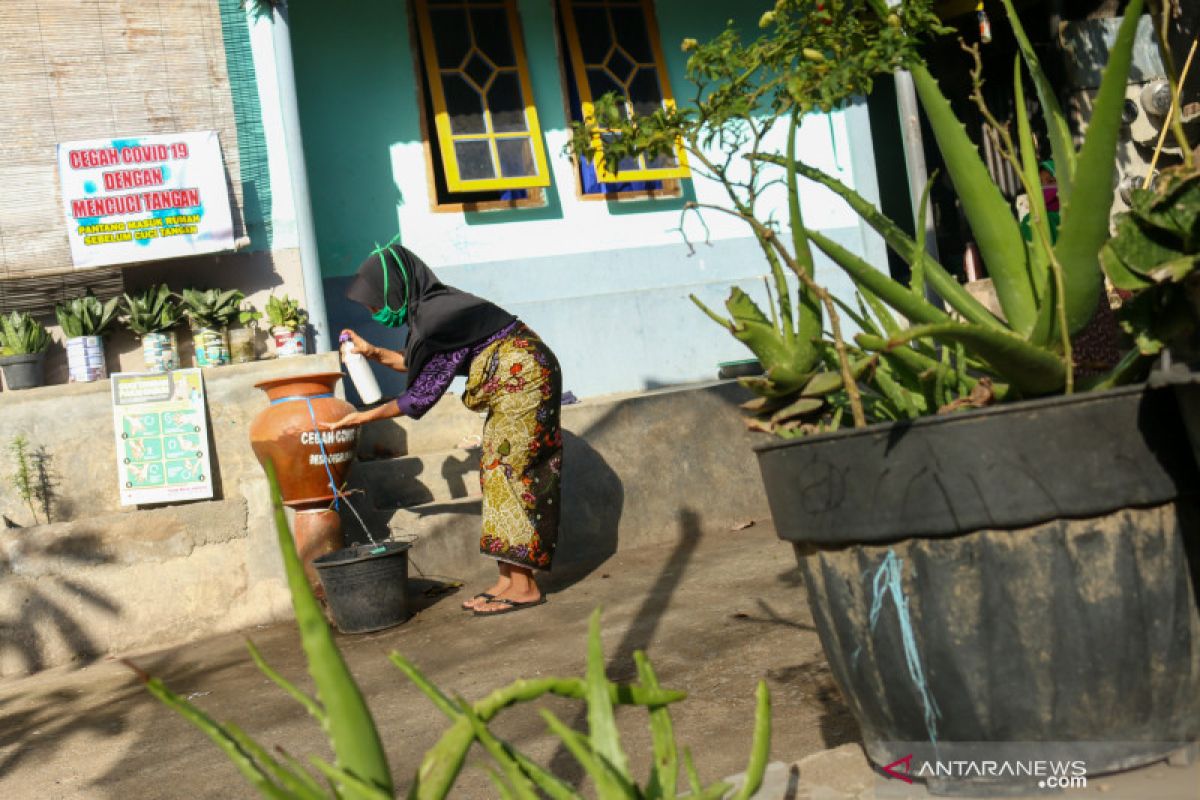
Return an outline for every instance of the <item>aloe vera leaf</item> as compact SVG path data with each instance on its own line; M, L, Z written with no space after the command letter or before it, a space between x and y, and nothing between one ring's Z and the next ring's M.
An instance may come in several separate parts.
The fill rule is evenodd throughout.
M685 747L683 753L685 772L688 778L690 792L692 796L700 796L704 791L689 748Z
M390 769L371 714L334 641L333 636L309 584L289 529L273 464L268 462L265 466L269 481L277 535L291 593L302 645L319 698L327 716L326 730L336 757L337 765L348 773L389 795L394 793Z
M278 673L268 665L258 649L251 641L247 640L247 645L253 660L263 674L279 686L302 705L324 728L327 724L327 716L324 710L316 701Z
M1153 358L1143 354L1135 347L1127 351L1119 362L1111 369L1102 375L1085 378L1080 380L1080 390L1085 391L1100 391L1131 383L1139 379L1152 362Z
M287 800L288 794L272 781L259 764L242 748L226 729L198 708L166 687L160 679L147 676L138 671L148 691L165 705L175 711L209 737L224 753L256 790L268 797Z
M1116 149L1121 128L1121 115L1137 25L1143 6L1142 0L1131 0L1125 11L1125 15L1102 78L1083 145L1079 154L1071 201L1064 208L1055 252L1063 273L1067 324L1070 334L1078 332L1092 319L1101 292L1102 276L1098 264L1099 251L1109 237L1109 214L1113 200Z
M924 244L930 191L936 179L936 170L929 178L924 186L920 200L916 222L917 237L913 243L913 251L907 260L911 268L910 283L910 289L917 297L924 299L926 295L925 264L927 260L923 255L926 251Z
M761 786L770 751L771 733L771 709L770 694L765 681L759 681L756 690L756 704L755 725L752 743L750 760L745 773L745 781L741 790L734 796L734 800L749 800Z
M325 800L327 793L304 769L294 771L281 764L260 745L234 724L230 723L225 726L228 733L246 753L247 753L270 774L281 788L297 800Z
M840 267L863 289L874 294L912 321L930 324L949 322L949 316L922 298L915 297L908 289L873 267L863 259L820 233L812 230L807 232L811 241Z
M498 793L499 800L516 800L516 796L513 791L500 774L490 767L486 767L485 771Z
M1026 106L1020 58L1014 57L1014 88L1018 143L1024 180L1030 207L1030 225L1037 228L1028 247L1030 258L1031 280L1036 300L1045 305L1045 297L1038 292L1046 287L1050 275L1049 254L1045 247L1053 245L1045 200L1041 187L1038 159Z
M1071 197L1076 170L1076 154L1068 120L1059 103L1054 89L1041 66L1035 50L1027 36L1010 0L1002 0L1022 56L1033 78L1048 133L1056 170L1056 180L1064 203Z
M904 344L914 339L928 337L939 341L962 342L987 361L994 370L1008 379L1022 395L1035 396L1062 391L1066 378L1066 367L1060 358L1048 351L1030 344L1014 334L994 331L980 326L952 323L943 325L924 325L911 328L890 340L889 345Z
M535 783L537 787L553 800L581 800L581 796L568 785L539 766L519 751L513 750L513 756L520 765L524 773Z
M459 715L458 709L450 699L435 685L409 660L400 653L394 651L389 654L389 660L413 683L445 714L452 719L456 719Z
M786 177L788 197L789 221L793 243L793 252L797 268L805 272L808 277L815 278L815 264L810 244L806 236L797 181L796 162L796 135L801 119L794 110L788 127ZM822 336L823 312L820 300L810 286L801 281L799 288L799 304L797 310L797 335L802 341L810 342Z
M879 321L884 331L890 335L901 330L901 327L886 305L876 296L871 291L860 288L859 295Z
M328 763L318 757L311 757L311 761L315 767L339 788L338 795L339 800L394 800L393 792L385 791L363 780L351 772Z
M672 720L667 706L655 706L648 709L649 713L654 757L654 764L647 793L648 797L666 798L672 800L676 797L676 785L679 767L677 748ZM643 651L635 651L634 658L640 682L647 688L659 688L657 676Z
M779 424L819 410L824 407L826 403L824 399L813 397L802 397L769 417L772 424Z
M770 372L771 379L783 388L799 388L816 359L816 347L811 339L805 340L795 337L786 340L764 314L750 296L737 287L733 287L726 302L732 321L731 330L735 338L743 342Z
M592 745L598 756L604 759L624 778L629 779L628 761L622 748L614 717L612 701L608 691L609 683L606 677L600 627L600 609L596 608L590 616L586 671L588 732Z
M493 735L468 703L460 700L458 704L461 712L470 724L476 738L501 768L510 787L512 796L521 800L538 800L538 795L529 779L523 772L507 746Z
M468 751L476 738L468 720L460 714L453 725L445 731L437 743L425 753L414 777L408 796L412 800L440 800L448 795L463 767Z
M897 225L867 200L848 186L817 168L799 162L795 168L805 177L828 188L848 203L854 211L876 231L898 255L906 259L914 252L921 254L925 279L938 295L968 321L1000 329L1007 327L981 303L962 287L960 283Z
M993 181L976 148L933 77L924 65L915 65L911 71L916 89L955 188L1006 317L1011 327L1022 336L1028 336L1035 324L1036 306L1027 264L1027 255L1021 232L1008 204Z
M560 738L563 743L593 780L600 798L619 797L636 797L636 790L627 778L619 773L609 762L594 750L594 743L566 725L547 709L540 709L541 715L546 722L551 732Z
M876 371L873 380L888 401L902 414L909 419L914 419L920 415L919 409L906 390L902 387L891 377L890 368L881 368ZM885 357L882 362L891 364Z
M276 748L282 758L290 768L292 773L306 782L315 791L323 798L328 797L328 793L323 785L318 782L301 762L277 745Z

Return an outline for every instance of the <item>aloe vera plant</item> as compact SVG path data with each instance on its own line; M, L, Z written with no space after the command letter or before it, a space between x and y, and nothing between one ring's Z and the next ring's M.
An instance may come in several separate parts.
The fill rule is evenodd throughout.
M51 342L50 337L45 327L28 313L15 311L7 315L0 315L0 352L10 355L18 355L35 354L45 352Z
M102 336L109 332L118 320L120 296L114 297L104 304L89 289L84 296L72 299L55 307L55 314L65 336L72 338L84 336Z
M178 300L164 283L149 288L135 295L125 294L123 300L126 326L134 333L139 336L167 331L179 324L184 316Z
M221 290L215 289L201 290L186 288L181 293L183 311L194 329L206 328L219 329L227 327L239 314L241 304L245 295L239 290Z
M618 685L605 677L598 610L591 616L585 678L521 679L473 703L451 697L434 685L414 663L394 651L389 659L451 720L451 726L425 755L407 793L413 800L436 800L451 796L469 749L478 741L496 764L490 774L503 798L583 798L579 792L491 733L487 724L507 707L551 695L585 701L588 711L588 733L574 732L549 712L542 712L548 726L592 776L601 797L628 800L679 798L676 785L680 763L668 707L685 698L685 693L662 688L644 653L634 653L639 683ZM151 694L197 727L219 747L253 787L265 797L304 800L339 798L381 800L394 797L395 787L375 723L356 682L345 663L306 576L290 532L273 466L265 465L272 498L276 534L283 559L303 649L316 690L315 698L275 672L251 643L249 652L261 672L296 700L320 723L336 756L333 765L314 755L305 763L284 753L275 755L233 723L219 723L162 682L130 664ZM631 776L614 718L614 705L641 706L649 712L655 759L646 786L641 788ZM735 800L747 800L761 785L770 749L770 698L764 682L757 688L755 727L746 779ZM725 798L732 787L720 782L703 787L686 749L683 759L692 798Z

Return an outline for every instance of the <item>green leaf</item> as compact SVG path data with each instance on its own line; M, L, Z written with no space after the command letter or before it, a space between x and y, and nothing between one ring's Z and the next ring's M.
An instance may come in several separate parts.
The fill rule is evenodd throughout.
M1068 120L1058 101L1057 94L1041 66L1035 50L1027 36L1010 0L1002 0L1021 54L1032 77L1043 113L1043 119L1047 128L1056 170L1056 178L1063 201L1069 200L1072 194L1074 177L1076 172L1076 154Z
M1028 247L1030 258L1031 280L1036 300L1045 305L1047 300L1040 293L1047 287L1050 277L1050 255L1044 243L1053 244L1045 200L1042 190L1037 151L1033 141L1032 131L1026 108L1020 57L1014 59L1014 91L1018 133L1018 142L1027 197L1030 204L1030 226L1034 235Z
M756 691L756 705L755 726L750 759L745 775L745 782L741 790L734 796L734 800L750 800L761 786L770 752L771 732L771 707L769 691L765 681L759 681Z
M327 796L323 788L304 769L294 767L290 769L282 765L275 759L260 745L234 724L226 724L226 731L238 744L241 749L247 753L270 774L281 787L297 800L324 800Z
M533 785L513 756L510 747L496 738L467 702L460 700L458 705L462 713L469 722L477 739L501 768L511 788L511 795L519 800L539 800Z
M1085 327L1094 314L1102 288L1102 278L1098 260L1101 248L1109 236L1109 215L1112 204L1117 145L1122 125L1121 118L1137 25L1142 12L1143 0L1131 0L1125 11L1124 19L1109 57L1093 108L1084 143L1080 151L1071 199L1064 207L1055 253L1062 268L1068 329L1072 335Z
M648 800L659 798L674 800L679 767L677 750L673 725L668 706L649 706L649 713L653 747L654 761L647 793ZM642 651L634 651L634 658L640 682L647 688L654 689L660 688L656 675L650 663Z
M800 195L797 183L796 160L796 134L801 121L798 110L794 110L789 121L787 148L787 169L786 174L790 228L793 241L793 253L798 268L811 278L815 278L815 265L810 244L805 234L805 228L800 203ZM797 334L802 341L809 342L820 338L822 332L823 312L820 300L812 289L802 281L799 290L799 298ZM786 281L782 290L786 291Z
M937 294L968 321L1000 329L1007 327L977 300L951 275L895 223L859 194L843 183L814 167L798 163L795 168L807 178L828 188L848 203L855 212L875 230L896 253L906 260L915 253L919 253L922 259L922 269L925 279Z
M1037 310L1027 262L1028 257L1021 232L1009 205L993 181L976 148L933 77L924 65L916 65L911 71L916 89L942 155L983 260L993 281L1006 318L1013 329L1022 336L1028 336L1034 328Z
M809 230L808 235L811 241L849 275L864 291L875 295L912 321L934 324L948 322L950 317L923 299L916 297L906 288L872 266L860 257L818 232Z
M265 467L270 485L278 541L282 554L303 649L307 657L309 671L328 719L327 732L340 769L389 796L394 790L386 756L371 714L335 643L329 626L308 582L287 522L273 464L266 462Z
M604 758L597 753L589 740L566 725L547 709L541 709L540 713L550 729L563 743L593 780L597 788L597 794L603 800L611 797L632 798L636 797L636 790L626 777L621 774Z
M600 629L600 608L592 612L589 624L589 633L586 678L589 739L596 754L608 762L619 775L628 780L629 774L628 763L620 742L608 688L609 684L606 677Z
M924 266L927 260L925 253L926 249L923 242L926 232L929 195L937 175L936 170L928 179L922 192L916 223L917 238L913 243L913 252L907 260L911 269L910 289L919 299L925 299L926 293L926 283Z
M266 663L260 652L252 642L247 639L247 646L255 663L263 674L279 686L287 693L304 706L311 716L319 722L324 730L327 726L328 719L324 710L316 701L283 677Z
M1058 356L1031 344L1011 333L999 332L979 326L952 323L941 325L925 325L911 328L888 342L891 347L919 338L929 337L941 342L962 342L987 361L996 372L1007 379L1023 396L1038 396L1062 391L1066 377L1066 366Z

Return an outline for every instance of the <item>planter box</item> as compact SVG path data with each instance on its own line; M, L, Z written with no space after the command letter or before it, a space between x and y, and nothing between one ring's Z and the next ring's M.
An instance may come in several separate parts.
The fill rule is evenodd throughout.
M911 743L938 741L944 749L965 742L1087 742L1088 775L1149 763L1200 737L1200 506L1196 504L1197 473L1172 392L1130 387L1109 392L1048 399L767 445L756 449L778 535L795 543L816 625L832 670L862 728L868 756L881 766L911 754ZM960 789L934 781L929 789Z

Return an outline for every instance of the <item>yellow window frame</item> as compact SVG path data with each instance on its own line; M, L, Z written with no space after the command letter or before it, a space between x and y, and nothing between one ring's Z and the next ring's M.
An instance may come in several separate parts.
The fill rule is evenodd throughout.
M572 0L560 0L559 5L565 31L574 80L580 101L584 121L595 120L595 103L587 77L587 67L579 38ZM593 165L598 180L603 183L610 183L691 178L686 153L678 143L675 149L677 165L670 167L610 171L601 156L595 159ZM652 0L615 1L605 0L587 0L589 5L608 7L613 4L626 5L640 5L643 13L663 97L664 108L673 111L675 104L661 43L661 39ZM602 131L598 131L593 139L594 147L600 148ZM631 105L627 104L629 114L633 113Z
M508 133L495 133L487 97L482 95L486 134L456 134L452 133L433 31L432 21L427 0L414 0L426 76L434 109L435 126L448 192L457 193L548 187L552 184L539 121L534 102L525 49L515 0L499 0L505 10L517 65L518 78L525 104L527 131ZM498 139L530 138L536 170L536 175L471 180L462 178L454 148L455 142L488 141L493 164L499 173L500 160L496 143ZM470 8L476 4L467 2L454 7ZM479 4L493 9L498 3Z

